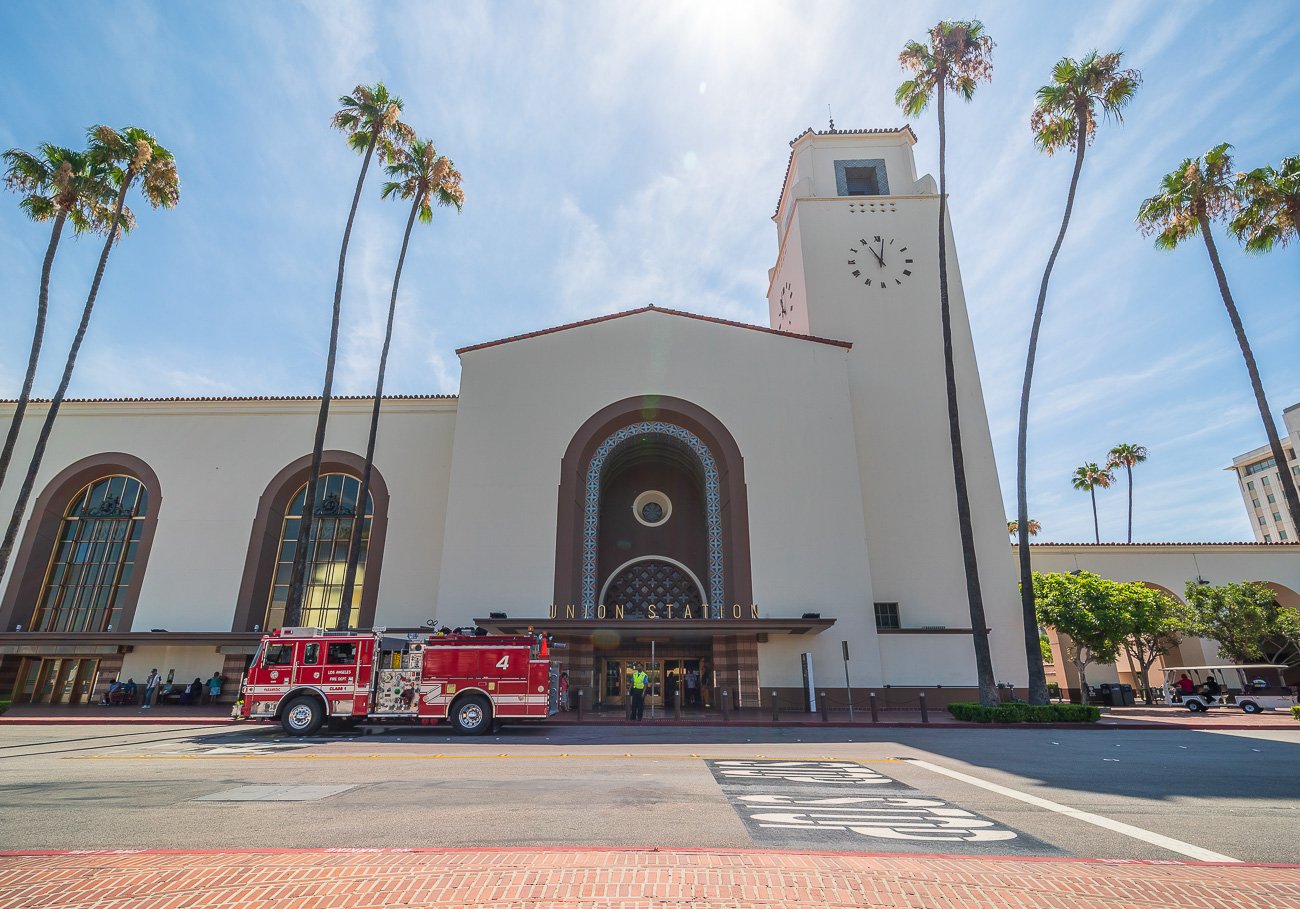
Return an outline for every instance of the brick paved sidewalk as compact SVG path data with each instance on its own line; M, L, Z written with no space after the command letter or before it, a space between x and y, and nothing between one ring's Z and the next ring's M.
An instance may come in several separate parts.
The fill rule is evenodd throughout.
M1117 907L1248 909L1300 909L1300 866L1241 865L720 850L339 850L300 851L0 853L0 909L185 909L189 907L259 909L368 909L372 907L490 907L494 909L773 909L779 907L926 909L1111 909Z

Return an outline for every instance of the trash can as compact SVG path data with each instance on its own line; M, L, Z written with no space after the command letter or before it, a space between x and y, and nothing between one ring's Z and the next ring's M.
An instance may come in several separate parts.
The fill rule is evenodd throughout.
M1116 706L1126 706L1131 707L1135 706L1135 693L1132 685L1128 684L1123 684L1120 686L1121 703Z
M1099 686L1100 697L1100 701L1103 706L1123 706L1124 704L1122 692L1118 684L1104 683Z

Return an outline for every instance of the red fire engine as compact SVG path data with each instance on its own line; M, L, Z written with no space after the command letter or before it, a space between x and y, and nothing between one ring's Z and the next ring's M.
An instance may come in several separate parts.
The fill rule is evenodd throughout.
M558 711L558 666L550 661L546 637L473 634L395 634L384 631L329 631L311 628L285 628L263 637L243 682L233 716L253 720L278 720L289 735L311 735L328 722L335 729L369 721L449 722L460 734L483 734L490 730L494 720L541 720Z

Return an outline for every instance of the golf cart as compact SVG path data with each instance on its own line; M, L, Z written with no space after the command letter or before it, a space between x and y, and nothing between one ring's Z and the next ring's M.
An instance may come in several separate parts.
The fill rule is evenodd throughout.
M1166 703L1183 705L1191 712L1203 712L1212 707L1237 707L1247 714L1259 713L1266 709L1287 708L1300 703L1293 688L1284 683L1282 672L1289 667L1279 664L1223 665L1165 667L1163 689ZM1192 683L1190 692L1186 683L1179 684L1185 677Z

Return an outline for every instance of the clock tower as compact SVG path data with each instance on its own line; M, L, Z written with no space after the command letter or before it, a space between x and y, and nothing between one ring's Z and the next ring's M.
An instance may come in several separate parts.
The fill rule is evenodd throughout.
M934 178L917 175L912 150L917 138L907 125L898 129L806 131L794 139L775 219L779 249L768 292L771 326L780 331L852 342L848 371L874 603L895 604L901 628L949 636L971 628L958 526L940 318L937 244L939 199ZM1024 676L1018 596L1001 495L951 225L947 253L955 369L965 465L983 593L998 679L1014 680ZM888 637L881 636L882 659L888 664Z

